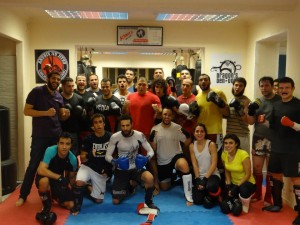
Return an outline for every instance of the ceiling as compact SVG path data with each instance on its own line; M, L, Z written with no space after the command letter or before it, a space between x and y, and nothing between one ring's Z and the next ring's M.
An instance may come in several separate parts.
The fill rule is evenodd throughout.
M194 14L205 13L209 14L214 13L236 13L240 15L233 21L240 22L254 22L284 12L292 11L296 6L300 0L120 0L53 0L49 1L43 0L0 0L0 7L9 9L15 12L30 22L37 19L46 21L53 19L43 11L46 10L58 10L85 11L128 12L129 21L133 21L154 22L158 13Z

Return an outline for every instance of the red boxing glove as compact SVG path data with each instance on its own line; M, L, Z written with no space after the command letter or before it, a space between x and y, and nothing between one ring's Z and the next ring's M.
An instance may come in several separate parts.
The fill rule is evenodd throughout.
M291 120L289 120L291 119L285 116L284 115L281 119L281 123L283 126L294 127L294 122Z

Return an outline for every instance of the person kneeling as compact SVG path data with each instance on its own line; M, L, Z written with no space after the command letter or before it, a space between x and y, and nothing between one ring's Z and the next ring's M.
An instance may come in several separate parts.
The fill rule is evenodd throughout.
M47 148L43 159L40 163L37 172L35 183L38 189L38 192L43 205L42 211L36 214L36 218L40 223L45 224L53 224L56 220L56 214L53 212L51 212L52 203L52 199L55 199L62 206L70 210L74 207L74 203L73 194L71 189L71 185L75 180L75 172L77 169L77 160L74 154L70 151L72 143L71 136L69 133L62 133L59 138L58 144Z

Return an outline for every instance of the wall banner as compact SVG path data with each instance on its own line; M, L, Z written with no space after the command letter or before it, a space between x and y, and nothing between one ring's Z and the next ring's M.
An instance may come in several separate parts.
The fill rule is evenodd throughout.
M45 83L46 79L48 73L52 71L58 71L61 75L61 79L65 79L64 78L69 76L69 50L35 50L35 63L36 79L36 83Z
M232 81L236 78L241 76L241 68L242 70L241 61L241 56L238 54L213 54L211 58L210 74L212 86L217 85L232 85Z

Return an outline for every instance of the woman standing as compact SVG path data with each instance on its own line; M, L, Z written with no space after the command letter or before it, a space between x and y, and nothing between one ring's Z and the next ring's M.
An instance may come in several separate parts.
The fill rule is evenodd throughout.
M247 213L249 208L250 201L252 194L256 191L255 180L251 171L251 163L249 155L245 150L240 149L240 141L238 137L234 134L227 134L223 140L223 144L224 150L222 154L222 160L224 164L225 168L225 179L227 191L221 204L221 209L223 213L227 213L231 212L236 216L240 214L242 210Z
M195 204L202 204L206 208L212 208L215 202L217 202L217 198L220 193L220 174L217 168L217 151L216 144L207 138L207 132L206 128L204 124L199 123L195 128L194 135L195 141L189 145L189 149L195 177L193 191L193 199Z

